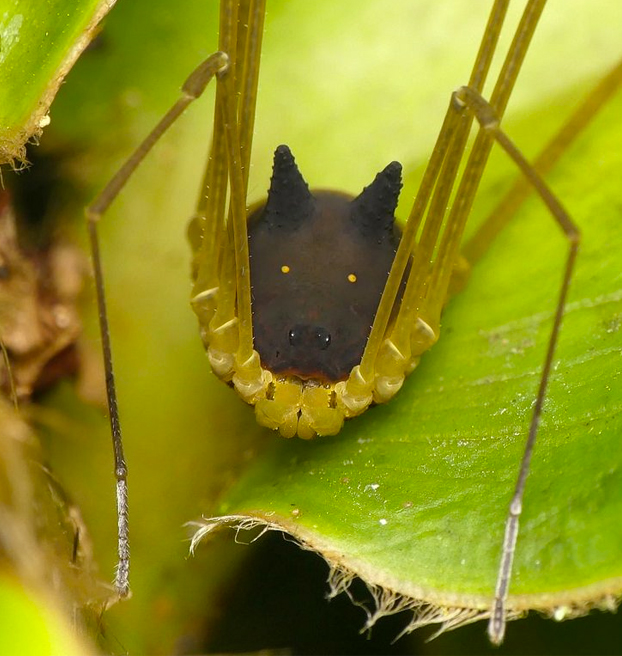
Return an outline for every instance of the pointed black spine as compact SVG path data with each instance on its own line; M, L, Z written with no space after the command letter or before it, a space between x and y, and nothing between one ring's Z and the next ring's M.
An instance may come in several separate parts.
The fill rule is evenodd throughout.
M270 229L285 229L296 230L313 212L313 198L308 186L297 166L294 158L288 146L281 145L275 150L273 164L273 171L265 209L264 220Z
M401 173L403 168L399 162L393 161L377 174L373 182L368 186L364 188L360 195L351 202L351 218L363 235L378 239L382 239L386 235L392 234L395 216L394 215L402 185Z

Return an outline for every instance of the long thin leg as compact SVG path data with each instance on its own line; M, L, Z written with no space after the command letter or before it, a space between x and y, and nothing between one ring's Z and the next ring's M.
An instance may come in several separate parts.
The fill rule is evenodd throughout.
M223 251L222 243L225 238L226 217L225 210L229 176L225 127L226 117L222 111L223 97L226 92L225 85L217 85L211 146L195 213L190 225L191 244L193 248L195 265L193 272L194 285L193 290L193 303L203 304L206 298L215 297L218 291L220 261L217 255ZM219 16L219 50L229 53L229 71L235 68L238 51L237 43L238 35L238 21L245 18L237 13L237 7L227 0L221 0ZM216 305L210 302L210 311L200 317L203 324L208 325ZM231 307L235 306L232 300Z
M622 59L611 70L589 93L533 162L532 166L542 177L551 170L563 154L589 124L602 107L618 90L622 84ZM476 262L488 249L496 237L511 220L520 206L533 190L531 183L522 174L463 248L462 253L471 265Z
M129 538L128 515L127 470L124 454L114 378L106 304L104 295L103 274L95 221L89 220L89 231L94 270L102 346L106 379L106 387L110 420L115 466L118 531L118 561L115 578L115 587L120 597L125 597L129 595Z
M465 118L464 108L452 100L436 145L404 231L374 322L360 366L355 368L347 382L343 399L349 411L354 414L369 403L370 387L375 384L374 397L376 401L388 401L404 380L405 363L414 363L417 356L432 345L438 337L441 313L465 225L494 139L480 128L460 182L455 201L446 220L445 215L472 121ZM500 116L504 112L546 0L529 0L527 4L493 91L491 102ZM495 3L471 78L481 86L498 39L506 9L506 3ZM406 265L412 255L412 260L407 285L401 300L396 321L387 336L386 332ZM415 243L422 216L429 202L430 206L419 241ZM438 254L430 271L429 266L435 250Z
M237 350L238 336L236 305L235 267L230 229L232 221L227 221L226 205L229 182L229 163L226 131L227 117L224 110L226 96L232 87L222 84L217 85L211 148L195 214L189 228L194 254L193 278L194 282L191 303L200 323L202 336L212 368L221 378L230 379L234 365L233 353ZM220 0L219 49L230 54L229 73L237 67L239 21L246 18L238 12L239 7L229 0Z
M442 308L445 302L454 264L457 260L463 233L493 142L493 136L481 128L477 135L456 194L456 198L448 217L447 226L438 250L439 255L434 263L427 297L429 304L427 311L433 330L437 331ZM500 120L506 107L544 6L546 0L530 0L527 4L491 96L490 103Z
M104 279L97 230L97 223L121 190L137 167L161 136L180 115L191 102L200 96L213 76L226 70L228 63L228 56L222 52L217 52L202 63L188 78L182 88L182 95L149 135L123 165L96 199L86 210L93 264L106 379L106 387L110 418L115 467L118 526L118 562L115 580L115 587L120 597L126 597L129 593L129 540L128 517L127 467L124 456L116 393L104 288Z
M239 337L236 359L236 374L234 378L236 385L251 385L262 378L259 359L253 348L253 330L252 319L249 252L246 217L246 196L255 105L256 101L265 2L257 0L249 0L244 8L245 15L237 17L238 29L238 51L241 55L234 69L235 75L228 75L224 81L229 93L223 94L223 111L228 154L230 187L230 216L236 267L236 288ZM235 90L239 90L239 103L237 97Z
M499 127L499 121L492 107L477 91L464 87L456 92L456 96L474 115L483 129L493 137L517 165L547 206L552 216L568 240L568 253L556 308L555 315L525 447L514 492L509 508L506 524L501 560L499 568L493 608L488 628L489 637L494 644L501 644L505 631L505 610L519 526L519 520L522 510L522 502L550 375L554 354L560 331L567 295L580 241L580 234L577 227L535 169L529 164L503 131Z
M240 125L240 142L243 174L245 182L245 196L248 186L249 168L256 107L260 60L265 12L266 0L249 0L248 17L246 29L247 33L245 40L244 63L240 97L239 119Z
M422 218L439 178L443 180L435 196L437 205L441 203L441 198L450 195L472 121L464 120L450 105L401 238L360 364L354 368L345 385L344 399L351 414L356 414L369 405L380 350L383 344L406 268L415 248L416 239ZM479 89L483 86L498 40L508 6L508 0L495 0L471 76L470 84ZM409 359L405 347L395 349L403 359ZM441 212L439 226L443 219ZM403 378L403 371L398 376Z
M220 92L217 96L214 136L204 184L197 211L191 225L191 239L195 253L194 282L192 304L200 322L202 334L212 368L223 380L232 381L237 391L246 401L251 402L264 387L265 374L261 368L259 356L253 347L249 252L246 213L246 197L263 25L266 0L247 0L238 4L232 0L221 0L220 48L228 47L233 54L230 69L221 79ZM217 207L219 214L211 215L212 197L224 198L228 185L229 205L227 211L222 203Z

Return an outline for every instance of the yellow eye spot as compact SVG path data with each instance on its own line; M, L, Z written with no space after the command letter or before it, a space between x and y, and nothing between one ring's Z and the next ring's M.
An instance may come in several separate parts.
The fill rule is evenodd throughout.
M287 265L283 265L281 268L281 272L285 274L286 274L290 272L290 267Z
M347 277L348 281L352 283L354 283L357 281L357 277L354 273L350 273Z

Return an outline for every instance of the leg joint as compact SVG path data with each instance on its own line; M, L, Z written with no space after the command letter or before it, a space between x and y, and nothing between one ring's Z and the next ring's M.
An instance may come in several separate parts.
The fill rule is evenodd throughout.
M229 68L229 58L226 53L219 51L212 55L198 66L189 76L182 87L182 92L190 99L196 99L202 94L207 85L214 75L221 77Z
M85 208L85 215L88 223L92 225L97 224L101 218L102 214L95 205L91 205Z
M484 99L478 91L468 86L461 86L452 94L452 101L461 111L466 107L474 116L482 128L489 131L494 131L498 129L500 121L494 109L489 102Z

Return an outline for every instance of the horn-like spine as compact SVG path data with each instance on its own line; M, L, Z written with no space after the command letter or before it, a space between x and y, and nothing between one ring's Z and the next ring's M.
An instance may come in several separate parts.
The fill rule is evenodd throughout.
M313 205L313 197L307 184L297 166L294 158L288 146L280 145L275 149L273 164L273 171L265 209L264 219L270 228L278 228L297 229L304 220L312 213Z
M392 234L395 216L394 217L402 184L401 172L403 168L399 162L393 161L377 174L373 182L368 186L364 188L360 195L351 202L351 216L352 220L363 234L381 238L386 234Z

